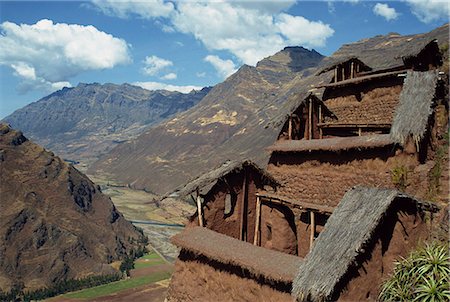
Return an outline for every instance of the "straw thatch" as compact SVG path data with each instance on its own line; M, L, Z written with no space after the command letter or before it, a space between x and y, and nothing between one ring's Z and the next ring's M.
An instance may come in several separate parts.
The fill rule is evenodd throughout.
M332 58L328 61L326 66L321 68L317 74L319 75L334 69L339 66L351 61L355 61L359 63L359 64L363 66L363 70L364 70L368 71L373 69L372 68L368 66L363 62L355 56L347 56L349 57L344 57Z
M300 301L327 301L342 289L337 287L351 267L357 267L356 258L363 253L388 210L394 202L413 202L419 207L427 208L436 211L437 207L425 202L419 201L395 190L391 190L374 188L356 187L347 192L328 220L324 229L316 240L312 250L305 259L305 261L299 268L296 279L294 280L292 294Z
M289 152L322 151L337 151L353 149L365 149L381 147L393 145L394 143L388 134L375 134L375 135L344 137L338 137L321 139L305 140L280 140L275 142L275 144L267 148L268 151L277 152Z
M249 160L241 161L232 161L230 160L225 162L219 167L208 172L191 181L178 189L173 193L170 194L170 196L174 196L185 197L189 195L198 190L200 195L206 195L210 191L213 186L217 184L219 180L228 175L232 173L238 173L244 169L248 168L260 175L262 179L265 184L273 186L277 186L278 182L266 171L257 166L256 164Z
M181 233L174 236L171 240L174 244L181 248L197 255L201 255L226 265L237 266L250 272L250 274L258 278L261 277L270 281L291 283L295 277L297 268L304 261L298 257L284 253L260 247L251 244L213 231L206 228L198 227L186 229Z
M396 111L390 134L392 139L403 145L411 134L417 145L422 139L427 130L428 126L429 118L433 111L432 107L435 94L436 86L438 79L438 70L424 72L408 71L400 97L399 104Z

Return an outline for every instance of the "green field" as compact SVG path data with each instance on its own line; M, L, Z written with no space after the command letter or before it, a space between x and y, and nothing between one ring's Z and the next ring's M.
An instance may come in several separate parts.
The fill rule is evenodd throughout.
M164 271L162 272L155 272L145 276L135 277L125 280L121 280L103 285L85 289L63 295L64 298L81 299L91 299L109 295L120 292L124 290L146 285L170 278L172 272L168 271ZM155 252L151 252L135 260L135 266L134 270L139 270L139 269L167 263Z
M128 289L150 284L162 280L167 279L172 275L168 272L160 272L158 273L154 273L148 276L144 276L125 280L122 280L99 286L63 295L67 298L84 299L90 299L108 295L122 291Z

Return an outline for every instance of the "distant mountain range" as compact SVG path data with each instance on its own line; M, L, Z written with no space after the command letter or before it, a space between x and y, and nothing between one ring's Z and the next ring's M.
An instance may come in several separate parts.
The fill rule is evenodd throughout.
M135 139L118 146L91 166L89 173L106 173L114 176L115 180L129 184L133 187L147 190L160 194L168 191L227 159L237 159L249 157L262 164L268 158L263 148L273 142L274 129L265 129L268 119L275 114L284 100L277 97L284 86L296 78L304 78L311 74L311 69L319 64L324 57L315 51L311 51L301 47L287 47L276 54L260 61L256 67L244 65L238 71L223 82L215 86L200 103L188 110L148 130Z
M96 83L92 84L80 84L73 88L65 88L26 106L16 111L3 120L15 128L19 129L32 139L66 159L73 161L88 164L94 161L101 155L107 152L120 143L136 137L146 129L179 112L185 111L195 105L208 93L211 88L205 88L199 91L193 91L187 94L162 90L152 91L127 84L120 85Z
M111 266L111 262L123 259L127 255L143 247L144 237L132 224L128 222L116 208L108 197L102 194L99 187L93 184L87 177L52 153L25 138L21 132L13 130L4 124L0 125L0 292L9 292L13 287L30 291L45 287L49 287L65 280L83 278L94 275L111 274L119 273Z

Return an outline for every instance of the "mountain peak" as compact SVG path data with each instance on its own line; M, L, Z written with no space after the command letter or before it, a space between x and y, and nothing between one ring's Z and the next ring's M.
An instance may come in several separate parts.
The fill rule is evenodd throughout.
M305 69L316 66L324 58L321 54L314 50L309 50L301 46L287 46L282 50L273 55L266 58L257 63L257 68L265 70L277 71L286 72L299 72Z

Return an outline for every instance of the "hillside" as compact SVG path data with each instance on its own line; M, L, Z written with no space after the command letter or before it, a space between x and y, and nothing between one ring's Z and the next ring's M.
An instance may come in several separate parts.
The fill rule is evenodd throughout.
M109 198L101 193L100 189L84 175L43 148L25 138L21 132L13 130L4 124L0 125L0 291L8 291L14 286L22 284L26 290L33 290L68 279L81 278L91 275L110 274L117 272L111 267L110 262L122 259L126 255L141 247L144 238L141 233L119 213Z
M88 164L120 143L136 137L148 127L161 121L175 114L186 110L195 105L209 92L210 88L206 88L186 94L162 90L152 91L127 84L120 85L95 83L93 84L81 84L73 88L64 88L18 110L3 120L11 125L11 126L24 132L26 136L66 159Z
M211 167L219 164L226 159L233 159L251 156L257 161L263 163L267 155L260 151L272 141L274 130L264 130L265 124L271 114L275 113L280 105L276 100L276 95L284 83L289 82L295 77L302 78L310 72L309 67L316 66L324 57L318 53L299 47L289 47L276 54L263 60L255 67L244 65L238 71L223 82L215 86L201 102L189 110L147 131L136 139L120 145L93 165L89 172L112 175L114 179L124 183L128 183L137 188L143 188L158 193L164 193Z
M384 69L387 60L395 61L415 47L436 38L442 45L448 42L448 24L428 33L406 36L392 34L370 38L344 45L332 56L324 59L314 51L309 52L301 48L287 48L279 53L260 62L256 67L244 66L222 83L215 86L201 102L189 110L145 132L136 139L119 146L93 164L90 173L106 174L115 179L136 188L143 188L158 193L165 193L219 164L228 159L236 159L249 158L263 165L267 163L269 153L264 149L274 142L279 130L280 122L298 101L298 96L304 95L316 85L328 80L327 74L320 76L316 75L320 68L339 58L350 56L358 56L374 69ZM302 64L302 59L310 63Z

